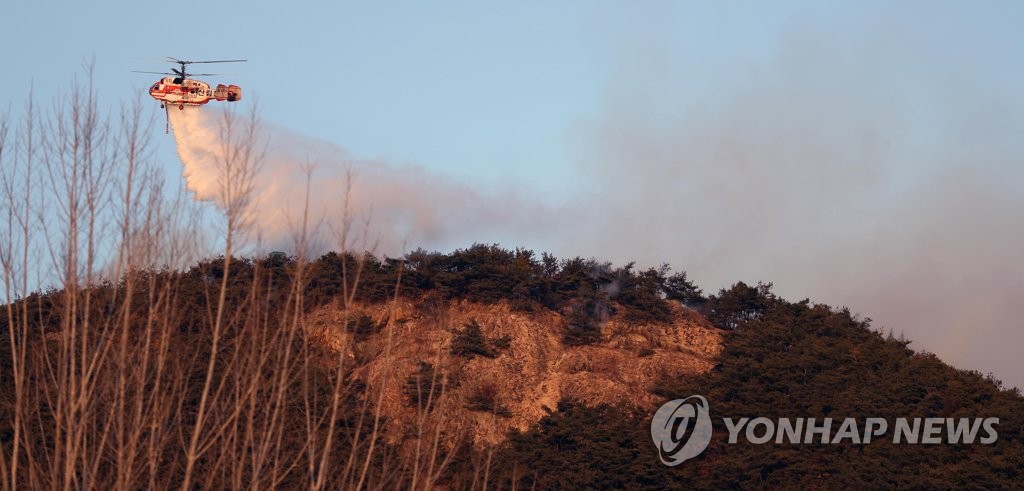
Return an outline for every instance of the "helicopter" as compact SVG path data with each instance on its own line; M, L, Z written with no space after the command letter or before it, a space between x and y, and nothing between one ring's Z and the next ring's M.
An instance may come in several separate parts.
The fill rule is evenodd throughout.
M164 72L132 71L136 73L143 73L167 75L153 84L149 89L149 95L161 103L161 108L168 112L165 132L169 132L169 111L171 106L177 105L179 110L184 110L185 106L203 106L212 100L234 102L241 100L242 96L241 86L233 85L218 84L213 90L208 83L190 77L213 76L217 74L202 73L196 74L188 73L186 67L191 64L199 63L203 64L244 62L248 60L221 60L201 61L181 60L170 57L165 57L167 62L178 64L181 68L172 68L170 73Z

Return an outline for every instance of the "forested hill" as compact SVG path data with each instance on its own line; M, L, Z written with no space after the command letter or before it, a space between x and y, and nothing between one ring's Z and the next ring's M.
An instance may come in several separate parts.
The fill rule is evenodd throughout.
M711 297L710 302L719 307L724 299L739 294L749 302L732 303L738 310L717 309L713 313L727 330L717 367L703 376L665 380L657 391L666 401L700 393L709 401L715 435L705 453L676 467L663 467L652 448L649 427L651 411L630 412L608 407L588 408L570 404L528 433L514 437L505 452L508 461L517 462L521 473L533 468L533 475L514 478L524 485L552 486L697 487L868 489L900 487L915 488L1015 489L1024 484L1024 401L1018 389L1008 390L990 376L949 366L930 353L912 351L908 342L871 330L866 322L852 317L848 311L779 299L766 290L739 285ZM866 444L752 444L740 437L738 444L729 444L721 417L742 418L832 418L836 426L845 418L885 417L891 429L897 418L999 418L998 439L994 444L893 444L892 436Z
M21 487L49 487L71 480L134 487L174 487L193 471L212 487L375 487L526 488L809 487L1015 488L1024 481L1024 397L983 374L948 366L932 354L912 351L909 341L884 334L848 310L778 298L767 284L743 284L709 294L668 266L644 269L581 258L565 259L487 244L447 253L416 251L398 259L337 252L306 261L279 254L257 258L214 258L184 271L136 270L114 282L39 293L4 307L0 323L0 465L11 470L14 455L21 470L3 477ZM721 417L812 418L915 418L999 417L997 442L990 444L898 445L882 440L867 444L729 444ZM715 433L708 450L677 467L663 466L650 434L651 417L661 402L700 393L709 401ZM578 397L602 391L565 385L543 393L562 395L533 419L520 417L535 389L522 380L599 380L608 388L629 387L634 373L646 385L620 391L635 398ZM506 434L473 437L487 421L501 421ZM692 371L656 365L695 360ZM523 372L532 376L501 383L502 374ZM630 366L606 366L611 359Z

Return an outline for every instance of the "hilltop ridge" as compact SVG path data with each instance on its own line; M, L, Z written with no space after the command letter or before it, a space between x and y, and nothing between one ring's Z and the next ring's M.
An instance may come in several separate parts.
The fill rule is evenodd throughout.
M81 467L93 483L129 483L133 487L176 487L187 465L202 471L210 486L308 487L329 467L332 486L480 488L483 479L498 487L660 488L686 486L937 487L953 482L990 488L1010 487L1024 480L1024 396L990 376L948 366L932 354L910 350L908 340L886 336L850 310L777 297L770 283L741 283L708 295L668 266L646 269L477 244L451 253L416 251L400 258L332 252L310 261L276 254L261 258L212 258L185 270L130 270L118 281L37 292L4 307L0 325L0 386L14 389L0 392L0 443L5 453L33 456L18 483L33 488L65 478L54 456L98 463ZM694 394L706 396L716 417L922 418L999 417L998 442L982 445L780 445L726 444L727 431L716 418L715 435L703 455L678 468L662 466L649 431L651 414L662 403Z

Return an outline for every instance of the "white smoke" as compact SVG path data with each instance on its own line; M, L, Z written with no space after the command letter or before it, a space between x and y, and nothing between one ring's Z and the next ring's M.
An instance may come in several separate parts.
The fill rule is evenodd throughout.
M307 186L306 168L312 166L312 180L309 188L311 225L319 225L320 244L312 253L340 248L335 238L342 225L347 188L348 212L354 232L362 235L355 247L372 247L376 253L394 256L415 247L448 249L476 242L513 242L528 232L533 234L550 228L555 215L534 200L521 195L512 187L497 190L471 186L414 165L395 165L356 158L337 145L304 137L272 125L260 124L256 143L269 141L269 151L254 180L252 209L256 230L265 246L287 250L301 224ZM225 112L214 108L187 107L183 110L171 109L170 117L187 187L199 200L217 202L222 178L221 162L226 148L222 136Z

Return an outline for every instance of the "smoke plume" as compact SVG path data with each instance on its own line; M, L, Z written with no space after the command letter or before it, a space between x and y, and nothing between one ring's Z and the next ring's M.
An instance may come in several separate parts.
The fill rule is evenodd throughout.
M308 138L264 123L258 125L256 144L268 143L268 151L254 178L251 211L255 230L266 247L290 250L295 233L300 230L307 189L306 168L310 170L309 194L310 226L316 229L319 240L313 243L311 253L340 249L337 239L347 212L352 233L359 237L347 247L367 248L378 254L398 255L410 248L436 248L444 250L477 242L510 242L517 234L546 229L552 218L537 201L526 199L512 188L492 190L472 186L414 165L397 165L355 158L339 146ZM183 110L171 109L170 114L178 154L184 166L183 174L188 188L200 200L218 203L227 143L223 134L225 112L216 109L187 107ZM241 127L243 117L227 113Z
M977 46L964 56L953 38L913 37L899 25L882 23L872 29L878 39L853 38L794 24L761 62L724 69L694 51L669 48L680 30L670 22L638 13L634 19L616 17L616 24L598 26L603 39L633 39L631 44L614 48L634 55L613 60L602 112L582 122L576 130L577 168L596 191L585 200L601 204L602 220L591 220L584 231L590 254L613 258L631 257L642 262L669 261L686 269L699 284L713 291L739 281L772 281L782 296L846 306L875 320L875 326L906 334L915 349L931 351L957 366L993 373L1010 384L1024 388L1024 366L1017 361L1024 341L1024 322L1016 305L1024 295L1024 263L1018 258L1024 247L1024 150L1024 99L988 51L1002 48ZM616 29L635 29L632 36L608 33ZM937 26L935 32L957 32L955 26Z

